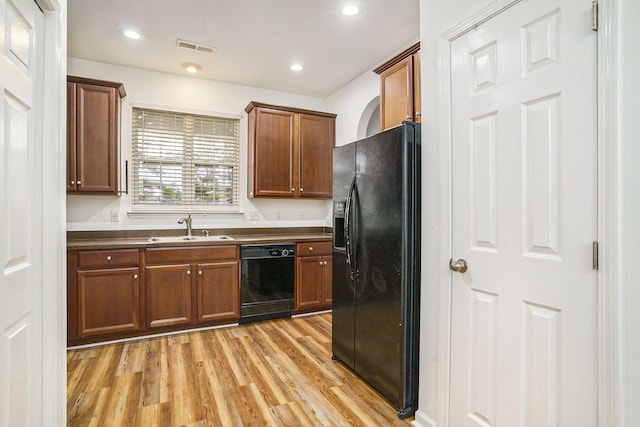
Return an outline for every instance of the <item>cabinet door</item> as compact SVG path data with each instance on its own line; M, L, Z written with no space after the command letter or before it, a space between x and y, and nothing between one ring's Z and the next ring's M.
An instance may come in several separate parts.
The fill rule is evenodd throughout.
M254 173L254 183L253 196L292 197L295 190L293 172L298 166L293 164L294 154L294 121L295 113L270 109L256 108L256 117L253 165L250 165Z
M323 257L299 257L297 260L297 274L296 279L297 285L295 291L295 305L296 309L300 310L316 308L323 304L323 288L324 284L323 277Z
M299 123L299 196L313 198L332 198L332 149L335 144L335 119L330 117L317 116L306 114L300 114Z
M332 303L332 256L323 256L323 260L324 288L324 303L331 307Z
M92 270L82 270L77 272L77 283L78 289L77 294L78 336L83 337L118 332L139 330L139 271L137 267L127 268Z
M238 320L239 316L239 276L238 261L231 262L200 264L196 265L198 273L197 280L198 321Z
M179 265L147 266L145 270L146 275L147 311L148 323L150 327L159 327L190 323L192 319L192 303L191 267L188 263Z
M77 151L76 146L76 84L74 83L67 82L67 122L66 126L67 132L67 163L66 167L67 173L67 183L66 188L67 192L74 191L76 190L76 182L77 178L76 173L76 165L77 161L76 154Z
M421 121L422 110L421 103L421 74L420 55L419 51L413 54L413 100L414 105L413 108L413 121L420 123Z
M77 191L90 192L106 192L117 194L117 104L118 100L116 88L84 84L76 84L76 185Z
M380 74L381 84L381 94L380 121L381 131L400 124L406 120L413 120L413 110L414 106L413 91L413 57L409 56L386 70Z

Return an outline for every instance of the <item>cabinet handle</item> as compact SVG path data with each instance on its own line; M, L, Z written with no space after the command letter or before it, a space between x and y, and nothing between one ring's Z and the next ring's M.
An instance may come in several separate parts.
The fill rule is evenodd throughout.
M417 117L421 116L421 112L416 112L416 114L415 112L416 116L419 116Z
M201 276L203 273L202 271L199 271L198 274L199 275Z
M112 259L112 258L109 254L106 258L107 261L111 261Z
M134 274L133 278L136 279L138 279L138 274Z
M406 118L407 121L410 121L411 120L411 116L409 115L407 115Z
M311 246L309 248L310 253L311 252L315 249Z
M192 274L191 273L191 271L189 270L185 273L188 275Z

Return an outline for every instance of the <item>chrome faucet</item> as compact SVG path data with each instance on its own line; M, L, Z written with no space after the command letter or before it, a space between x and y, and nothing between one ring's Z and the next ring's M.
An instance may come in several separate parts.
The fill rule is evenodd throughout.
M176 223L181 224L186 223L187 231L187 237L192 237L192 219L189 211L187 218L180 218Z

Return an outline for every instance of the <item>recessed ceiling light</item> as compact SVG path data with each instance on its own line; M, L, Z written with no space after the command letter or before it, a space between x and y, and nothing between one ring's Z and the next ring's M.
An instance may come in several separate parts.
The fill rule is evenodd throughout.
M183 67L187 72L192 73L196 73L201 70L202 67L198 64L192 63L185 63L184 62Z
M300 64L294 64L289 68L294 71L301 71L303 68L304 67Z
M351 4L347 5L343 8L343 13L348 16L351 16L356 14L359 12L359 8L355 5Z
M128 38L133 39L138 39L141 37L139 33L134 30L128 29L127 30L123 30L123 35Z

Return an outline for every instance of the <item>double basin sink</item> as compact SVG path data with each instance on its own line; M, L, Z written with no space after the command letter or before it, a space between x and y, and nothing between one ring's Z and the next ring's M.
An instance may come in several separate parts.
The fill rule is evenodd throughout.
M223 235L214 235L210 236L172 236L150 237L147 241L152 243L157 242L169 242L192 241L212 241L229 240L233 240L233 238L229 236Z

